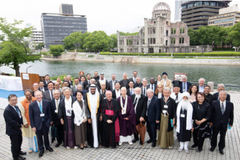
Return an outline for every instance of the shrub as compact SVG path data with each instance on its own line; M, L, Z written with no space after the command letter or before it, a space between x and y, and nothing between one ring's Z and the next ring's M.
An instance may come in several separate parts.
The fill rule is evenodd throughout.
M49 46L50 48L50 53L54 56L60 56L61 54L64 50L63 46L61 45L51 45Z

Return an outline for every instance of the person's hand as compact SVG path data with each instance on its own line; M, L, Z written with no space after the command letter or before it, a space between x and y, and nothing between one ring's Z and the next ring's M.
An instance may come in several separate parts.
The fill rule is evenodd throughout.
M146 120L142 117L140 117L139 121L140 119L140 122L142 122Z
M174 127L175 123L175 119L173 119L173 122L172 124Z
M198 120L195 120L195 122L197 125L201 125L200 124Z
M177 128L177 126L173 126L175 127L176 130Z
M92 124L90 123L92 123L91 119L88 119L88 123Z
M23 128L28 128L28 124L27 124L23 126L25 127Z
M102 114L99 119L101 122L102 120Z
M107 120L107 123L111 124L112 122L113 124L112 120Z
M191 131L192 133L194 130L194 128L192 128Z
M85 123L87 120L88 119L84 119L83 123Z
M52 126L53 122L53 121L51 121L50 123Z
M21 127L20 130L24 127L21 123Z
M209 124L212 128L213 124L211 121Z
M156 123L159 123L158 119L157 121L156 119Z
M124 118L125 120L129 120L129 118Z
M64 121L65 120L61 119L61 124L64 125Z
M31 129L34 131L35 133L37 131L35 127Z

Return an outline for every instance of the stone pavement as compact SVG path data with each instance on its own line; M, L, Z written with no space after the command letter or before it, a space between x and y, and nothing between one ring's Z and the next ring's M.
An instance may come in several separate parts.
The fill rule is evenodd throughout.
M151 148L151 144L146 144L143 146L139 146L139 141L133 145L124 144L120 146L115 149L109 148L99 148L97 149L87 148L83 150L80 149L76 150L67 150L62 146L58 148L53 147L54 151L52 153L45 151L44 155L40 160L83 160L81 159L90 160L98 160L109 159L116 160L114 159L123 160L133 159L150 160L172 159L177 160L239 160L240 158L240 101L240 93L236 92L230 92L231 100L234 104L234 121L233 128L227 131L226 140L226 148L224 149L225 155L221 156L217 148L213 153L209 151L210 145L209 139L205 139L203 150L200 154L194 150L190 150L189 155L184 152L179 153L177 150L179 146L175 136L175 144L172 150L166 149L160 149L159 147ZM5 133L5 123L3 117L3 110L0 110L0 159L7 160L11 159L10 143L10 139ZM38 159L38 153L31 153L25 157L29 160L33 160ZM22 150L24 151L28 151L28 143L26 138L23 139ZM145 142L148 139L148 135L146 134ZM192 141L189 145L189 148L192 144Z

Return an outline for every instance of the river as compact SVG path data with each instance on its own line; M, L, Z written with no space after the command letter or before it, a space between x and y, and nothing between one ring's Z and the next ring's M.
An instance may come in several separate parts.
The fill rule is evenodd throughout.
M108 80L111 78L111 74L115 74L118 80L122 79L122 75L125 71L130 78L134 70L138 71L138 75L142 78L144 77L148 79L151 77L156 77L163 72L167 72L171 80L175 72L188 73L188 81L193 82L197 82L200 77L206 78L206 82L212 81L216 84L223 83L228 86L229 85L233 85L240 86L240 66L230 66L196 65L174 65L152 64L136 64L128 63L130 64L114 63L106 63L92 62L70 61L48 61L42 60L42 62L36 60L34 63L22 64L20 68L20 72L26 72L26 68L31 65L33 66L27 70L30 73L34 73L38 74L42 76L48 74L51 76L56 76L64 74L69 74L74 77L78 76L79 71L84 71L86 75L86 73L90 73L93 75L94 71L98 71L100 73L105 73L105 75ZM1 72L14 73L14 70L5 66L0 67ZM240 91L240 87L226 87L226 90L231 90Z

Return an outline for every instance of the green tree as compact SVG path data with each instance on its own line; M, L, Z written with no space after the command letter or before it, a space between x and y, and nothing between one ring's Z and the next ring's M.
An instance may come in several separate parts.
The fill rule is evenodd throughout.
M65 49L83 49L84 41L84 40L89 34L89 32L81 33L80 31L78 32L74 32L72 33L68 36L64 38L63 43Z
M117 34L113 34L109 36L110 40L110 48L112 49L117 48Z
M190 38L190 45L199 45L198 37L199 35L198 34L198 30L195 30L191 28L188 28L188 34Z
M61 55L64 50L63 46L61 45L50 45L49 48L50 48L50 52L53 56L57 57Z
M20 28L16 27L19 25L23 23L23 21L19 21L15 20L14 21L13 23L7 23L6 19L4 18L0 18L0 32L2 33L0 36L1 41L3 41L0 45L0 65L5 65L10 67L15 70L15 74L16 76L20 76L20 64L29 62L33 62L36 60L40 60L41 56L40 54L32 54L31 51L28 46L28 42L24 41L25 38L27 38L31 37L32 31L32 27Z
M35 50L42 50L43 47L44 49L44 43L38 43L35 48Z
M91 33L84 39L84 43L83 48L90 49L88 50L95 51L100 51L104 50L105 51L109 50L110 46L109 47L110 41L110 39L108 35L103 31L95 31Z
M232 42L232 44L236 47L237 51L239 51L240 45L240 22L239 22L233 26L229 31L228 35L228 39L226 39L230 42Z

